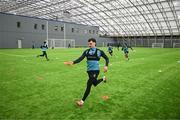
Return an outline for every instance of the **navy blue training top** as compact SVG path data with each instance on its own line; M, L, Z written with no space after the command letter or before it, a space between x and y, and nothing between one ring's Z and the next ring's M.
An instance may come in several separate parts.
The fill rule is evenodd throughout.
M106 62L105 65L108 66L109 60L109 59L103 51L96 48L91 48L86 50L85 50L81 56L77 59L74 61L72 62L75 64L81 62L86 56L87 60L87 71L93 71L101 69L99 67L99 61L102 56L104 58Z

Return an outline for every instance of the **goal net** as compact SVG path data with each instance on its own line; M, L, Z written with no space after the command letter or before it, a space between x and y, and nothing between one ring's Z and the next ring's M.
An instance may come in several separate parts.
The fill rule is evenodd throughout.
M164 48L164 43L152 43L152 48Z
M73 39L48 39L48 47L51 48L69 48L73 47L74 49L75 45L75 40Z
M180 48L180 43L173 43L173 48Z

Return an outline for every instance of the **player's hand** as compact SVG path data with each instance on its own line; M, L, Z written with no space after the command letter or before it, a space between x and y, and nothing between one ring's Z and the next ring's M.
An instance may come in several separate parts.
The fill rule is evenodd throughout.
M66 65L73 65L73 61L67 61L63 63Z
M108 68L107 66L104 66L104 72L107 72Z

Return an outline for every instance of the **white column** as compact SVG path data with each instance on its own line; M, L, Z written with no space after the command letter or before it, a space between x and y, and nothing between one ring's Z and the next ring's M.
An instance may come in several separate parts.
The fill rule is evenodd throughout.
M48 43L48 20L46 23L46 34L47 36L46 35L47 45ZM48 44L48 46L49 46L49 45Z
M64 47L66 47L66 26L64 22Z

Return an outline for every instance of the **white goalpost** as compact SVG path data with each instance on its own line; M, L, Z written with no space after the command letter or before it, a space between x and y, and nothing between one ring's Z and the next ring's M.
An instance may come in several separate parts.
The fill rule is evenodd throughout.
M180 43L175 43L174 41L173 46L173 48L180 48Z
M164 43L152 43L152 48L164 48Z
M49 48L68 48L69 47L74 48L75 46L75 40L73 39L56 39L50 38L49 40L48 38L48 43L47 43Z

